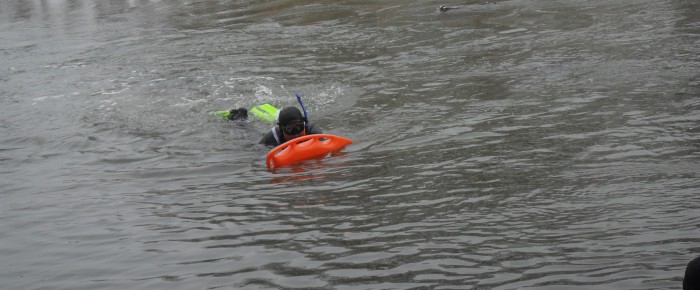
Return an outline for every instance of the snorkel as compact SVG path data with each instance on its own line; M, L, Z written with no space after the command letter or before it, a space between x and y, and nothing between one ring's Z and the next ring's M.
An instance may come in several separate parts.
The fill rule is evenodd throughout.
M302 108L304 115L305 121L308 122L308 117L307 112L303 103L301 97L298 92L294 94L296 95L296 97Z

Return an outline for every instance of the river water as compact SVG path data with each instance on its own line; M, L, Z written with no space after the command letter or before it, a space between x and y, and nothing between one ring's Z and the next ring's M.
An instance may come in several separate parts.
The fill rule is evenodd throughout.
M1 0L0 13L0 289L680 289L686 264L700 252L700 2L693 0L587 0L436 1L147 0ZM263 157L268 150L256 143L271 125L255 120L233 123L208 115L211 111L269 103L282 107L296 104L294 92L302 93L311 120L326 131L353 139L354 143L335 156L272 172L266 170ZM440 4L459 8L444 13L437 11Z

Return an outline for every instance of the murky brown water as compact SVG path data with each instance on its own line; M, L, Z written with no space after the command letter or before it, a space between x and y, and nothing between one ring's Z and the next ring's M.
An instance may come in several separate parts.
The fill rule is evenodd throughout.
M443 3L459 8L440 14L438 2L380 1L137 1L0 1L0 289L680 289L686 263L700 254L700 4L696 1L472 1ZM255 144L270 125L254 121L233 124L208 115L210 111L270 102L280 107L294 104L294 92L302 92L312 120L327 132L347 136L355 141L342 155L271 173L264 169L265 149Z

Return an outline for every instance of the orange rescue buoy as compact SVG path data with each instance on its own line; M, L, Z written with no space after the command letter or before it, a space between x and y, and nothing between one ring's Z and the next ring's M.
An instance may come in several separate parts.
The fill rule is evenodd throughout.
M351 140L340 136L329 134L314 134L296 138L286 142L274 148L267 153L266 160L266 165L268 169L275 167L285 166L300 161L323 156L324 154L338 150L353 142Z

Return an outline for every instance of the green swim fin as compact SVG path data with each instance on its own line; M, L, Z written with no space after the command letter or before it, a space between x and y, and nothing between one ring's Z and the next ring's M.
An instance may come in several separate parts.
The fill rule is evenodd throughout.
M257 105L251 108L250 112L258 119L272 123L273 123L277 120L280 110L270 104L264 103L266 104ZM222 110L220 111L215 111L208 113L211 115L215 115L227 119L230 117L231 112L228 110Z
M256 118L272 123L273 123L277 120L280 110L275 107L271 105L266 103L266 104L259 105L252 107L250 111L251 111Z

